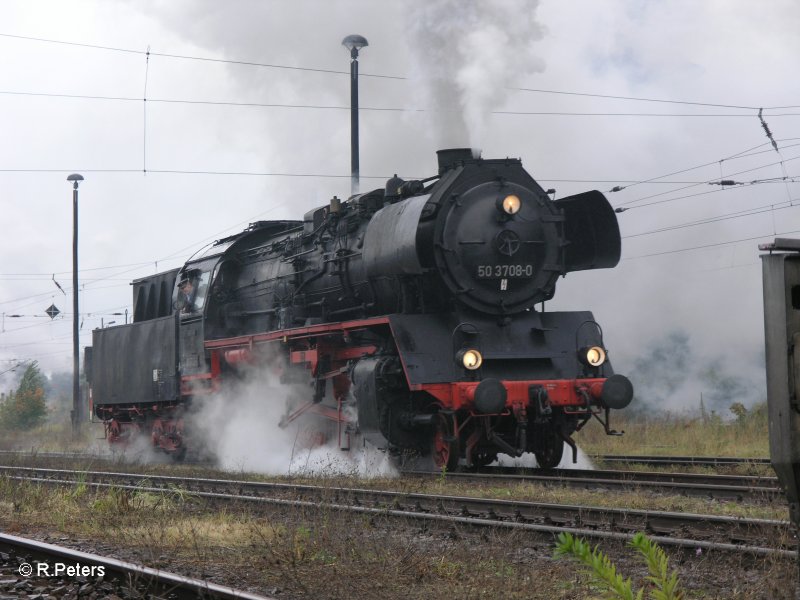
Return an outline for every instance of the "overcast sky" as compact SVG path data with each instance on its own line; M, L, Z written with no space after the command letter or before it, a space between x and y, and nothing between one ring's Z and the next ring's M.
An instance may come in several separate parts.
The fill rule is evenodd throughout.
M757 244L781 233L800 235L800 167L800 4L792 0L759 3L736 0L700 1L384 1L70 1L4 0L0 42L0 172L3 231L0 241L0 309L5 315L0 341L0 372L22 359L37 359L48 371L71 370L71 188L65 177L75 171L86 177L80 188L81 346L91 344L91 329L125 317L111 314L131 309L131 279L176 266L207 243L260 219L301 218L306 210L349 193L349 59L341 38L356 32L370 40L360 59L362 191L381 186L389 176L424 177L436 172L435 150L444 146L478 146L486 158L518 156L535 179L561 197L586 190L628 187L608 195L613 205L631 208L620 215L624 259L616 269L572 274L562 281L548 309L591 309L602 324L616 369L625 373L648 350L679 329L689 336L693 356L759 380L763 348L760 269ZM757 115L760 107L780 152L773 148ZM723 179L744 183L725 190L706 182ZM63 313L52 322L43 312L53 302Z

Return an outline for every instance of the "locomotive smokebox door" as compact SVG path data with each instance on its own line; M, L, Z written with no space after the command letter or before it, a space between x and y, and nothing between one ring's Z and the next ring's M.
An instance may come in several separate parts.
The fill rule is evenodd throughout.
M773 243L760 245L759 250L768 250L769 254L762 255L767 380L770 450L772 465L786 493L790 509L790 517L795 525L800 526L800 240L777 238Z

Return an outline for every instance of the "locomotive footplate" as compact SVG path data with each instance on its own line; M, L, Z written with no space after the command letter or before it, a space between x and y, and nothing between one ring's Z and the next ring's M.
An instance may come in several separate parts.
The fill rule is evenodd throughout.
M516 406L528 405L534 397L538 400L540 409L561 408L569 412L589 412L594 407L620 409L626 407L632 399L633 389L627 378L619 374L606 378L583 379L577 380L549 380L499 381L495 379L485 379L479 382L462 382L438 384L423 384L411 386L412 391L425 391L439 400L444 406L454 410L469 410L484 414L499 414Z

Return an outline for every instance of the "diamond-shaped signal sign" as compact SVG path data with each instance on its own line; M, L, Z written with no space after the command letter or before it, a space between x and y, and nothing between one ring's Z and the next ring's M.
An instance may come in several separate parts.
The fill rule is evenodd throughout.
M60 315L60 310L53 304L51 304L45 311L48 316L50 316L51 320L55 318L59 313Z

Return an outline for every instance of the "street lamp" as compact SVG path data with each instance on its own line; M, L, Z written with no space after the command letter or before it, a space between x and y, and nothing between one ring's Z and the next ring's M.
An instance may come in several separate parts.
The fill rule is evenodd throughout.
M351 193L354 194L358 193L359 187L359 142L358 119L358 55L361 48L368 46L367 39L359 35L349 35L342 40L342 45L350 51L351 63L350 75L351 83Z
M76 435L80 432L81 414L79 379L79 314L78 291L78 190L79 182L85 180L81 174L71 174L66 180L73 183L73 300L73 408L71 414L71 418L73 434Z

